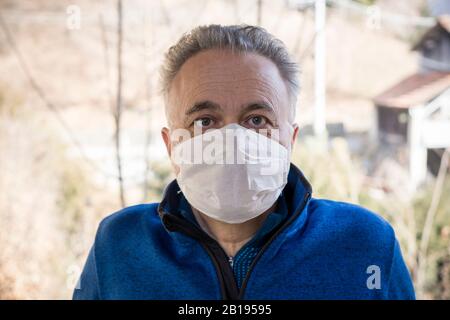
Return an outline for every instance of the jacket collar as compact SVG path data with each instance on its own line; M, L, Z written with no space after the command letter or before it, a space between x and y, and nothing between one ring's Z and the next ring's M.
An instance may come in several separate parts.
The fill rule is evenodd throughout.
M176 179L166 186L163 196L163 198L158 207L158 213L166 230L170 232L179 231L181 223L183 229L194 225L179 214L180 205L183 198L178 184ZM287 220L291 220L291 216L297 212L304 203L305 198L309 198L311 196L312 190L311 186L300 170L295 165L291 164L287 183L283 191L286 201L288 212ZM208 235L207 238L211 238Z

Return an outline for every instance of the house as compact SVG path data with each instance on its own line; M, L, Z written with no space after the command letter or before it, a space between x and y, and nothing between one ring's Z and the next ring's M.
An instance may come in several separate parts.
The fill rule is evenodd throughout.
M413 48L413 50L419 51L421 55L420 64L420 68L422 72L431 72L433 71L450 72L450 15L445 15L437 18L437 22L436 25L427 31Z
M428 164L427 159L433 159L428 153L441 151L450 146L450 16L446 15L437 18L436 25L427 31L412 49L420 52L420 64L417 73L410 75L374 98L377 118L377 138L380 143L397 146L406 145L409 153L409 169L412 188L419 186L426 179Z

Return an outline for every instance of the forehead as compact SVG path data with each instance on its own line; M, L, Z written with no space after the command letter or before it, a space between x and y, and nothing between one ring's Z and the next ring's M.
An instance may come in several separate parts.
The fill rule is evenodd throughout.
M168 96L176 100L177 109L181 107L187 107L191 104L203 100L212 100L221 105L243 104L251 101L248 100L262 100L275 106L287 103L287 87L279 72L277 66L269 59L255 53L233 53L228 50L208 50L199 53L188 59L183 65L173 80Z

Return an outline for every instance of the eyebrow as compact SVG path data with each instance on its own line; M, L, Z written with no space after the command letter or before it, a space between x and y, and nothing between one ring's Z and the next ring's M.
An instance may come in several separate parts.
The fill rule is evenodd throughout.
M221 109L219 105L211 101L207 100L206 101L202 101L194 104L194 106L193 106L186 111L185 115L188 116L189 116L197 112L205 110L211 110L216 111L220 109Z
M197 103L186 111L185 116L189 116L195 113L205 110L217 111L221 109L220 105L209 100L205 100ZM270 105L265 102L260 101L258 102L253 102L244 106L239 114L243 115L248 112L258 110L262 110L267 111L273 114L275 114L274 108Z
M242 109L241 114L243 114L247 113L251 111L260 110L264 110L269 112L275 114L274 108L270 105L265 102L254 102L256 103L251 103L247 105Z

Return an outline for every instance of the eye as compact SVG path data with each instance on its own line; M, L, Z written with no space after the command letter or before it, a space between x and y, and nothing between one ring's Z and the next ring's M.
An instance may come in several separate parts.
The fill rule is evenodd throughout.
M204 128L206 128L212 126L214 124L214 120L208 117L201 117L203 118L196 119L193 124L197 127Z
M266 118L263 116L252 116L246 120L246 125L250 127L258 128L266 126L267 122L268 122Z

